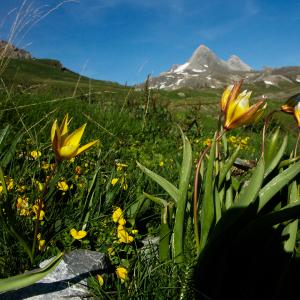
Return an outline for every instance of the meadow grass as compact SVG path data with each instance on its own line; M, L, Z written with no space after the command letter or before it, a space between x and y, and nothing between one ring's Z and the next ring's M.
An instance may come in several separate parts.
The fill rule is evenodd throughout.
M197 257L190 209L186 210L185 233L185 264L183 268L170 259L162 262L156 245L147 255L142 249L142 239L156 237L161 234L161 216L162 208L145 196L144 191L167 201L170 226L174 223L172 203L169 194L137 168L136 161L165 178L175 186L180 186L182 154L182 140L177 125L181 126L193 149L192 160L193 171L201 151L212 141L213 134L218 128L219 101L222 90L195 90L166 91L150 90L149 107L145 107L145 92L103 81L91 81L83 77L78 82L78 75L62 70L52 60L18 61L12 60L2 78L0 113L2 134L0 159L8 194L4 197L2 193L1 204L6 213L3 222L22 228L21 237L33 252L33 258L29 257L28 252L16 237L3 225L0 230L0 277L4 278L18 274L38 266L41 261L60 252L80 248L104 252L110 260L109 273L103 274L104 286L100 285L95 276L89 280L92 295L101 299L175 299L181 293L187 295L195 288L189 280ZM87 152L70 161L64 161L53 171L56 162L50 139L51 126L56 118L61 122L67 112L71 119L70 132L87 122L86 132L83 137L82 144L98 138L101 142ZM261 133L263 126L262 120L255 125L234 129L227 134L228 151L232 153L240 146L239 158L257 161L262 149ZM287 159L294 146L298 131L292 117L278 112L271 121L268 134L272 133L278 125L289 135L288 147L283 157ZM117 225L112 219L112 213L118 207L122 208L126 222L126 232L135 239L131 243L119 241ZM45 215L37 228L41 236L34 245L36 217L33 207L42 198ZM282 92L274 88L266 90L274 96L269 101L269 111L276 109L287 99L275 95ZM234 188L238 191L243 182L251 176L243 172L232 178ZM122 282L114 272L119 265L129 269L128 280ZM78 230L83 229L88 233L85 238L77 240L70 235L71 228ZM190 206L193 193L193 174L187 188L187 197ZM254 92L254 96L260 96L265 90L259 86ZM138 234L132 234L137 228ZM127 166L118 167L120 163Z

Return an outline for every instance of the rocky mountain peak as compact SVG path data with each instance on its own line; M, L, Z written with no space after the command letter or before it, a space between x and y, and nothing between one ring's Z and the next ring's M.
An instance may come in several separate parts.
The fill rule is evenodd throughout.
M251 67L242 61L239 57L235 55L231 55L227 62L228 66L233 70L240 71L251 71L252 69Z
M219 62L219 60L215 54L207 47L204 45L200 45L194 52L192 56L189 60L189 68L192 69L200 69L204 67L202 66L210 66L215 64Z
M0 58L3 57L7 57L17 59L30 59L32 58L31 54L27 51L23 49L18 48L11 44L5 41L1 40L0 41Z

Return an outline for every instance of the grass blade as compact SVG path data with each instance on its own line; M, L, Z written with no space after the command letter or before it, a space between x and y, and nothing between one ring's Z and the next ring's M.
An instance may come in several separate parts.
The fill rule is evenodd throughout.
M148 169L142 165L138 162L137 161L137 166L148 176L162 187L174 200L177 204L178 198L178 190L174 185L164 178L152 171Z
M187 198L187 193L192 166L192 150L190 142L184 134L180 128L183 142L183 157L181 169L178 197L174 228L174 255L176 263L183 263L183 245L184 237L183 239L184 224L184 220L186 208Z
M63 253L61 253L47 265L43 268L42 268L27 272L23 274L3 279L0 280L0 293L2 293L10 291L15 290L31 285L45 277L46 275L55 269L62 259Z
M288 168L282 172L274 178L263 187L259 193L259 202L258 211L259 211L267 204L270 199L286 185L300 172L300 161L298 161L298 162Z

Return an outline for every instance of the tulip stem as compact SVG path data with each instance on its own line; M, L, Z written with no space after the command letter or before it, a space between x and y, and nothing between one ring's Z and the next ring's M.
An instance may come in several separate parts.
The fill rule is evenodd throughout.
M196 244L197 253L199 253L200 249L200 239L199 235L198 216L198 192L199 174L201 165L204 158L207 153L211 147L211 143L210 145L207 145L207 146L200 155L199 159L196 166L194 184L193 206L194 229L194 236ZM216 142L219 142L222 137L226 131L227 130L223 130L216 138Z
M57 163L55 163L55 165L49 177L46 177L45 185L43 190L41 199L38 200L38 208L36 214L36 219L34 233L32 248L31 253L32 251L32 257L34 258L38 232L40 221L40 215L42 208L43 203L42 199L44 199L48 190L50 180L52 179L56 169L57 165Z

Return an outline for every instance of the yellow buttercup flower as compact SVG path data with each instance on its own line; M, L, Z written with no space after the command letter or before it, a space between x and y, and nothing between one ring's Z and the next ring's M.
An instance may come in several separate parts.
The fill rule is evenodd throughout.
M117 233L119 240L120 243L129 243L133 242L134 238L128 234L128 233L125 229L125 227L123 225L119 225L117 231Z
M89 149L98 142L98 140L92 141L85 145L80 147L80 142L84 132L86 125L85 124L70 134L68 134L68 114L66 114L60 127L58 125L57 120L53 123L51 131L51 136L52 146L55 153L56 159L59 161L65 160L69 160L82 153Z
M163 167L164 165L164 161L160 161L159 164L160 167Z
M121 266L117 267L115 272L116 272L117 277L121 280L122 283L126 281L128 278L128 273L127 269Z
M113 212L112 216L113 222L118 223L121 225L125 225L126 224L126 220L124 219L123 212L121 208L117 207Z
M135 235L136 234L138 234L138 230L136 229L134 229L130 232Z
M45 240L41 239L39 241L39 246L38 247L41 252L44 248L45 246Z
M247 92L247 89L241 93L239 93L242 83L242 81L236 84L235 84L230 93L228 97L225 97L224 103L226 102L226 106L225 104L220 105L223 107L225 105L224 113L225 115L224 129L229 130L240 126L247 125L253 123L259 119L262 115L266 107L265 100L266 99L262 99L256 103L249 107L249 100L252 92Z
M104 284L104 280L102 276L98 274L97 276L97 280L100 286L102 287Z
M59 181L61 182L58 182L57 186L59 190L64 191L62 192L66 192L69 188L68 184L64 181Z
M125 168L129 166L128 165L121 163L116 163L117 169L117 171L121 171Z
M41 152L39 151L33 150L35 151L31 151L30 154L32 158L36 159L41 156Z
M111 181L111 183L114 187L116 185L119 179L118 178L113 178Z
M73 238L78 240L84 238L87 234L87 232L83 230L77 231L77 230L73 228L73 229L70 230L70 233Z

